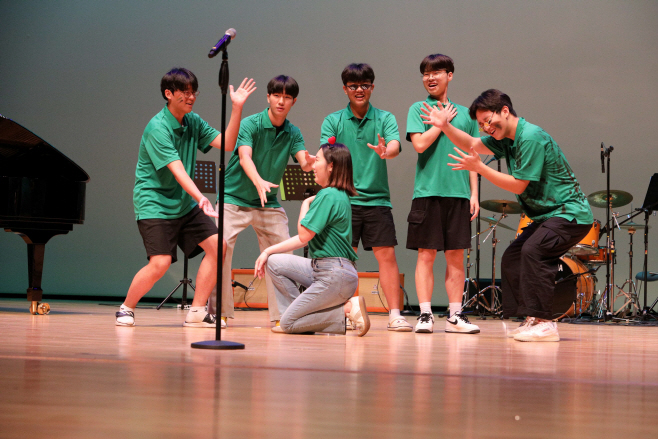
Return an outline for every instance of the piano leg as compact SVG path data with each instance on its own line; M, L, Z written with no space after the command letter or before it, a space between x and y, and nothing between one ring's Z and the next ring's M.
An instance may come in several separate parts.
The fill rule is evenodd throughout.
M29 287L27 290L27 300L31 302L30 307L31 314L36 315L44 315L50 313L50 306L46 303L41 303L43 292L41 285L45 252L45 243L34 244L30 242L22 235L27 243L28 249L28 265Z

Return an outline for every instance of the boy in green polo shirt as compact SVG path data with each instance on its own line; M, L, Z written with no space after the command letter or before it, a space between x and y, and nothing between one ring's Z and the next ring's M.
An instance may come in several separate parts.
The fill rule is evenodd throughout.
M287 215L277 200L278 187L290 157L299 162L305 172L311 171L314 160L306 151L301 131L287 120L287 115L295 103L299 92L299 86L291 76L279 75L269 81L267 88L267 99L269 106L264 111L245 118L241 123L237 141L237 147L229 161L226 170L224 206L224 237L226 241L226 251L223 266L222 307L221 314L223 327L227 317L234 318L234 303L231 282L231 269L232 257L238 234L251 225L256 233L261 250L290 238ZM274 287L268 274L266 280L269 313L271 322L278 322L280 318ZM209 310L214 310L216 304L211 300Z
M478 124L470 117L465 107L452 103L447 96L449 84L453 78L454 64L450 57L442 54L433 54L424 58L420 65L423 84L429 95L425 101L414 103L409 109L407 123L407 139L418 153L412 205L408 220L407 248L418 251L415 278L421 313L414 331L418 333L432 333L434 321L431 304L434 282L433 266L438 251L444 251L446 262L445 286L449 302L449 315L446 321L445 332L454 333L480 333L479 327L468 321L467 317L461 314L461 302L464 284L464 250L470 248L471 236L470 223L479 211L478 199L477 174L468 171L452 172L447 165L449 153L453 151L454 145L437 127L424 124L420 117L423 104L446 106L451 103L457 110L451 124L473 136L478 136Z
M124 302L116 314L116 326L135 326L134 309L139 301L165 273L170 265L177 260L177 245L190 258L205 250L206 254L198 270L194 299L185 320L184 327L215 327L215 316L205 311L205 305L216 282L218 243L217 227L209 217L217 215L210 201L202 195L192 180L196 162L197 149L205 153L213 147L221 149L221 134L191 110L199 93L197 77L190 71L183 68L174 68L161 79L161 93L167 104L147 125L140 144L133 198L136 218L149 261L134 277ZM242 109L247 98L255 89L254 81L245 79L236 91L230 85L230 94L233 105L231 116L226 132L225 146L227 150L232 150L236 142Z
M488 136L481 139L473 137L453 126L449 121L455 110L452 104L440 109L426 104L422 118L439 129L467 154L455 148L456 154L450 154L453 162L448 164L455 170L467 170L477 172L497 186L515 194L524 211L533 221L507 249L502 258L503 313L505 317L526 316L526 321L507 335L518 341L560 341L552 310L555 282L560 257L589 233L593 220L592 212L571 168L557 143L541 128L516 116L510 97L494 88L484 92L471 104L469 112ZM494 154L498 159L505 157L510 175L496 171L483 164L478 154Z
M395 117L390 113L373 107L369 102L374 87L375 71L367 64L353 64L346 66L341 75L344 91L349 100L347 107L326 117L321 127L321 144L325 144L330 137L335 136L336 142L344 144L349 148L354 164L354 183L358 195L350 198L352 209L352 246L356 249L361 240L365 251L373 251L379 266L380 284L390 308L388 330L404 332L410 332L413 328L400 314L400 295L399 272L394 249L397 243L388 183L386 159L398 157L401 149L398 127Z

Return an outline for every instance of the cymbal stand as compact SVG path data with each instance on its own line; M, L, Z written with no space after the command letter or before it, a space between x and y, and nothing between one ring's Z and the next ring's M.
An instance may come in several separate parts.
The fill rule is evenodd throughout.
M489 307L488 301L481 294L478 287L479 283L479 274L477 274L478 278L474 279L470 278L470 268L472 265L470 261L470 255L471 249L467 249L467 255L466 274L464 290L462 302L462 310L467 308L475 306L475 313L481 316L484 308L480 308L481 303L483 306ZM480 235L493 227L491 223L483 232L479 232L479 226L476 234L471 237L471 240L477 237L476 262L477 272L479 272L479 255ZM472 282L476 289L476 294L469 299L469 287ZM482 299L484 303L483 303L478 299ZM494 219L495 215L493 215Z
M629 238L629 276L628 278L621 287L617 286L619 290L615 298L615 302L619 297L624 296L626 299L625 303L621 306L615 314L624 317L630 310L635 318L640 310L639 305L639 299L636 286L633 280L633 236L637 230L633 227L628 228ZM623 289L628 285L628 293Z
M477 294L478 300L482 304L484 309L494 316L499 316L501 313L502 305L499 294L502 291L500 287L496 286L495 282L496 278L496 247L498 242L501 242L496 237L496 229L501 220L508 216L504 211L498 221L490 228L492 229L482 242L485 242L493 233L492 240L492 277L491 284L483 289ZM484 295L489 289L491 292L491 304L489 304Z
M469 300L470 285L473 284L477 292L478 290L478 285L475 279L470 278L470 270L472 265L470 259L471 248L468 248L467 251L466 276L465 280L462 304L463 302L462 309L472 306L474 302L477 304L474 299L477 295L477 293Z

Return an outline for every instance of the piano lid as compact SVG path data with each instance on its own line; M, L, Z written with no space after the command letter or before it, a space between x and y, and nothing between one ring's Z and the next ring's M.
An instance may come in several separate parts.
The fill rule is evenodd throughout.
M41 138L12 120L0 115L0 177L24 177L47 178L59 178L67 180L82 182L89 182L89 175L78 165Z

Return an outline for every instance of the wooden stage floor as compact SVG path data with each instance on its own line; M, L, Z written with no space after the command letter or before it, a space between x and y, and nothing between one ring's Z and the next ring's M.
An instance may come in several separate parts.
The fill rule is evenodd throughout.
M214 329L183 328L184 312L170 308L158 311L150 307L136 310L137 326L132 328L114 326L115 307L81 302L51 301L52 313L47 316L30 316L27 300L0 300L0 326L3 335L0 351L0 438L244 438L504 438L654 437L658 412L658 327L559 324L561 343L521 343L505 337L501 320L476 321L483 331L477 335L446 334L442 332L446 319L436 319L434 334L387 333L385 316L373 316L371 330L365 337L271 334L266 311L238 311L222 338L246 344L243 351L213 351L192 349L189 343L214 339Z

